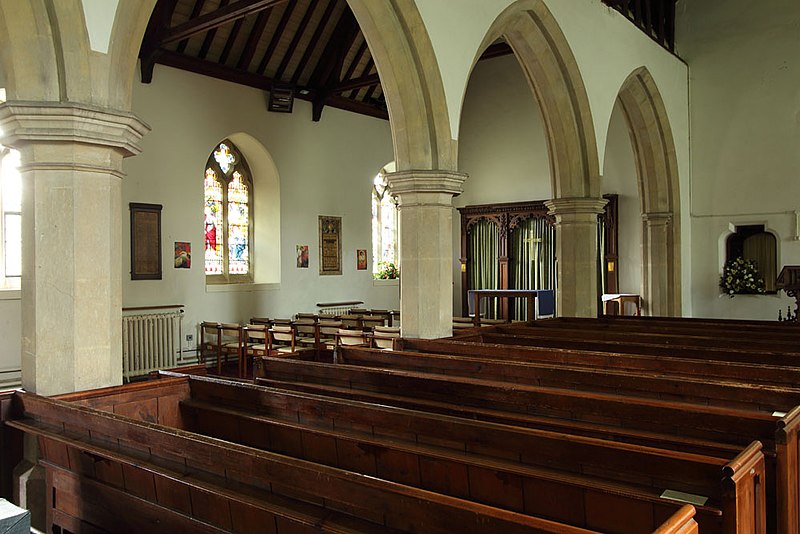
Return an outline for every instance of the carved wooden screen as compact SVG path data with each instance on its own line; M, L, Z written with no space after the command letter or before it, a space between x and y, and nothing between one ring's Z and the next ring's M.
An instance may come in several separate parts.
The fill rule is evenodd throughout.
M470 234L482 221L496 225L498 232L496 252L498 271L496 289L555 289L556 276L555 237L554 219L549 215L543 200L523 202L468 206L459 209L461 216L461 262L462 313L466 314L468 309L467 292L471 289L479 289L470 284L475 281L470 269L477 263L470 245ZM602 279L606 292L616 292L618 287L617 214L617 194L603 196L609 201L603 214L598 217L601 248L602 253L598 257L598 268L602 270ZM526 268L522 263L533 259L536 263L537 287L519 287L521 278L516 271ZM524 306L515 306L506 299L501 300L498 310L501 316L524 320ZM539 224L536 238L524 235L525 231L531 232L533 223ZM524 245L530 246L528 254L520 252ZM540 223L548 227L545 232Z
M471 275L470 269L477 262L470 255L474 256L475 252L470 250L470 235L473 229L483 225L488 222L497 227L498 240L496 250L498 268L497 283L497 289L510 289L515 287L511 282L510 273L512 234L519 225L532 218L543 219L552 224L543 201L470 206L458 209L461 215L461 236L462 310L464 314L468 308L467 293L468 289L483 289L470 286L474 279ZM502 299L498 310L503 317L509 317L509 304L507 299Z

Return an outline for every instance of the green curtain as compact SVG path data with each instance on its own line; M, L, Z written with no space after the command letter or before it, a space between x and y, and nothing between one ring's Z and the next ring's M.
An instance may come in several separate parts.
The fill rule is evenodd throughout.
M499 279L499 227L489 220L479 220L470 230L468 238L468 289L498 289ZM481 312L485 318L497 318L499 314L498 299L482 299Z
M512 231L509 245L510 249L509 268L510 286L514 289L556 289L556 250L555 227L549 224L545 218L532 218L523 222ZM513 299L511 314L513 320L527 320L527 311L525 301L521 299Z

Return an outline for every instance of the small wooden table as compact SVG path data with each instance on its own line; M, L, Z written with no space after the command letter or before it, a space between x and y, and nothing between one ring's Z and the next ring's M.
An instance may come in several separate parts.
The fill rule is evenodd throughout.
M490 297L507 298L523 298L527 299L527 316L529 321L536 319L536 300L540 292L545 291L552 291L550 290L515 290L511 289L503 290L481 289L483 290L471 290L468 292L473 301L473 306L474 314L473 323L476 327L480 327L480 302L482 298Z
M612 315L609 311L611 303L617 303L619 312L618 315L625 315L624 310L624 306L626 302L630 302L634 304L636 308L636 316L641 316L641 297L637 294L603 294L602 298L605 315Z

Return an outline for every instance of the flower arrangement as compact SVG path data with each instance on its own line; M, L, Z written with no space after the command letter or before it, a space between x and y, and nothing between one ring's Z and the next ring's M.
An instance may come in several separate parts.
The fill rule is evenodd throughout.
M759 294L765 292L765 284L763 278L759 277L756 261L746 259L739 257L726 262L719 284L723 292L732 298L737 294Z
M393 262L380 261L378 264L379 271L373 275L375 279L395 279L399 278L399 270Z

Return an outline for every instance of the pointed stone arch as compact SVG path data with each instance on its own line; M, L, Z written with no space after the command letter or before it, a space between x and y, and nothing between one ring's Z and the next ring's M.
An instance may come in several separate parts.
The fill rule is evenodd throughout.
M642 247L643 270L642 274L643 296L647 312L652 315L667 316L681 315L680 244L680 205L678 168L673 135L664 103L654 79L646 67L639 67L625 80L618 95L629 130L634 154L641 207L643 236Z
M444 89L434 50L414 0L347 0L365 37L379 73L388 108L398 171L425 170L440 170L455 171L457 164L456 143L451 132Z
M598 307L597 247L597 217L605 203L601 196L599 161L589 100L578 65L564 34L543 0L518 0L503 11L495 20L487 32L473 64L487 47L502 37L511 47L529 84L540 109L545 127L554 199L547 204L556 219L557 229L556 233L558 265L557 309L559 314L574 316L596 316Z

